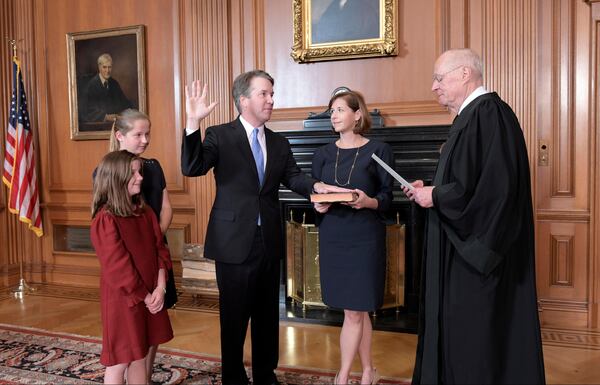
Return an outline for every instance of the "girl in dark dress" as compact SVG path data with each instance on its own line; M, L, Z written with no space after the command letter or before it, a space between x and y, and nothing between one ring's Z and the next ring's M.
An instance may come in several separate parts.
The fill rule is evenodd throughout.
M344 321L340 337L341 366L334 383L346 384L355 354L359 354L363 370L360 384L372 384L377 382L378 376L371 359L371 345L372 327L368 312L377 310L382 304L385 278L385 226L379 215L388 208L392 199L392 178L370 158L374 153L389 164L393 164L393 154L388 144L364 138L363 134L370 128L370 117L363 98L359 93L350 91L335 94L329 102L333 129L341 136L337 141L322 147L314 153L311 176L326 183L352 189L358 195L354 201L346 203L315 203L319 232L320 275L323 300L328 306L344 309Z
M167 276L166 272L171 266L169 251L164 245L162 233L155 215L144 203L141 194L142 177L141 172L141 159L127 151L115 151L106 155L98 166L93 189L91 239L100 262L101 270L100 290L103 337L100 361L106 368L104 382L108 384L123 383L126 371L127 383L140 384L148 382L146 363L149 348L166 342L174 337L167 310L163 308Z
M149 145L151 123L147 115L135 109L128 109L121 112L117 117L112 128L109 147L109 151L126 150L140 157ZM145 201L156 215L163 235L165 234L172 221L173 214L163 171L158 160L141 158L143 171L142 194ZM147 361L148 380L151 380L154 360L156 354L157 346L152 346L149 351ZM170 269L168 273L173 283L174 277Z

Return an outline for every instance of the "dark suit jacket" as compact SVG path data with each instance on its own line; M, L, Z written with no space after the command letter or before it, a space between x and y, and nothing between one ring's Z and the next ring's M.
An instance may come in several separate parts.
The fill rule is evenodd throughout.
M90 122L102 122L106 114L116 114L128 108L134 107L124 94L118 82L112 77L108 79L108 89L103 87L99 75L95 75L88 83L84 89L83 98L83 120Z
M267 255L271 258L281 258L283 254L283 241L278 192L280 183L300 194L308 197L316 181L303 174L294 160L289 143L286 139L265 127L265 133L267 157L264 184L260 187L255 163L245 129L238 118L232 122L207 128L205 142L201 142L199 130L183 138L181 166L184 176L197 176L204 175L213 167L217 187L216 196L210 216L205 242L204 252L207 258L226 263L242 263L248 256L254 238L259 212L261 219L261 227Z

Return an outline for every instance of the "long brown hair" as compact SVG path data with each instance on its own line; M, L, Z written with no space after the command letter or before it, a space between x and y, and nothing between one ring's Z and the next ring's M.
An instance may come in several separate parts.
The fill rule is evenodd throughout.
M371 118L365 102L363 96L359 92L353 91L344 91L333 95L329 102L328 106L328 110L331 110L332 105L337 99L341 98L345 100L350 109L355 112L359 110L361 111L361 116L353 130L354 133L359 134L363 134L369 131L371 127Z
M129 131L133 129L134 121L141 120L145 120L150 122L149 116L139 110L133 109L126 109L119 114L113 123L110 136L109 147L109 151L118 151L120 148L119 142L116 137L116 131L120 132L122 135L126 135Z
M93 183L92 218L94 218L98 212L103 206L111 213L116 216L124 217L134 215L136 208L143 207L144 203L140 193L130 197L128 190L128 184L133 174L131 168L132 163L137 160L140 161L140 172L141 170L141 159L137 156L125 150L110 152L104 156L100 163Z

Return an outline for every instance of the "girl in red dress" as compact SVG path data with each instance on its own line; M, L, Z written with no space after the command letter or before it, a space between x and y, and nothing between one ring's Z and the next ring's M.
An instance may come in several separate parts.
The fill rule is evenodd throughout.
M91 239L100 262L101 270L100 288L101 292L101 310L103 329L102 350L100 361L106 368L104 382L108 384L122 384L126 371L127 383L134 384L147 383L146 357L150 348L166 342L174 338L168 314L163 306L167 275L165 271L171 267L169 252L164 244L163 237L157 218L151 210L145 206L140 194L142 179L141 171L142 161L135 155L124 150L109 153L101 161L94 181L92 213Z
M173 213L166 185L165 175L158 159L146 159L141 157L150 143L150 133L151 123L149 117L143 112L133 109L128 109L119 113L113 125L109 143L109 151L126 150L140 157L142 162L142 173L144 177L141 187L142 196L146 205L156 214L163 236L165 235L172 221ZM158 345L150 347L146 360L146 365L148 380L151 384L154 362ZM171 291L176 291L173 270L167 270L168 278L174 283L170 287ZM165 307L170 308L175 304L165 301ZM168 241L164 236L165 245Z

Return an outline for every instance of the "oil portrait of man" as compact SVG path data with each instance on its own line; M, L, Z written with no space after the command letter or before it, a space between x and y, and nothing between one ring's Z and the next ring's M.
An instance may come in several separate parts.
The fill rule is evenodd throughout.
M312 44L320 44L325 43L334 44L338 42L344 42L357 40L376 39L380 37L380 17L381 13L380 6L381 0L311 0L311 40Z
M96 139L107 137L115 117L123 110L130 108L145 110L145 82L143 26L135 26L108 30L72 33L68 35L68 54L70 73L71 125L72 139Z

